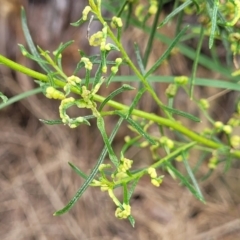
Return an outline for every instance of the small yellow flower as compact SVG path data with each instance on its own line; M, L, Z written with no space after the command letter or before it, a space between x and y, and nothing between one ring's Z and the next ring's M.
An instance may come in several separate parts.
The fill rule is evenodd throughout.
M83 11L82 14L82 18L85 22L87 19L87 17L90 11L92 10L90 6L86 6Z
M169 85L165 91L166 95L170 98L174 97L176 95L178 87L176 84L169 84Z
M156 169L152 167L151 167L149 168L148 169L148 174L149 174L151 178L156 178L157 176Z
M174 82L177 84L182 85L186 85L188 83L188 79L190 79L186 76L178 76L174 78Z
M81 61L84 62L85 66L86 69L91 70L92 70L93 65L91 61L90 62L89 58L83 57L82 56Z
M159 187L160 185L159 181L158 180L153 178L152 180L151 178L151 182L154 186Z
M123 24L121 18L119 18L115 16L112 18L111 25L111 27L114 28L119 27L117 28L122 28Z
M90 46L100 46L101 43L103 38L103 33L102 31L98 31L98 32L94 34L90 37L89 42Z
M240 137L237 135L233 135L235 136L232 136L230 140L231 144L234 148L236 148L240 146Z
M208 165L209 169L210 169L214 170L217 166L218 161L216 157L214 156L211 158L210 159Z
M111 66L111 71L114 75L115 74L118 72L118 67L117 66L113 66L112 68Z
M217 120L214 124L215 128L220 129L224 127L222 126L224 126L222 122L218 121Z
M105 73L107 72L107 66L103 66L102 68L102 72Z
M100 171L102 171L107 168L111 168L112 166L109 164L101 164L98 169Z
M57 99L61 100L65 99L65 95L63 93L51 86L49 87L47 87L46 92L46 97L50 99Z
M67 81L70 85L77 86L75 85L81 82L81 79L78 77L74 75L71 76L67 78Z
M120 65L122 62L122 58L116 58L115 61L117 65Z
M153 4L153 5L150 6L148 10L148 13L152 15L156 14L157 10L157 6Z
M232 127L230 125L226 125L223 127L223 131L227 134L228 134L228 135L232 133Z
M201 107L204 109L208 109L209 107L209 102L205 99L200 99L199 104L200 102Z

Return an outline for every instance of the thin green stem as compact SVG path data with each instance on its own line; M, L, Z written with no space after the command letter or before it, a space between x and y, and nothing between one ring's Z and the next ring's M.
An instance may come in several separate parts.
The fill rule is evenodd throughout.
M179 132L186 136L190 139L211 148L216 149L225 148L229 146L217 143L198 134L190 130L174 120L170 120L166 118L160 117L152 113L148 113L143 111L134 109L131 114L149 120L151 120L160 125L170 128ZM46 75L40 73L30 69L12 61L1 55L0 56L0 64L4 64L6 66L16 71L21 72L29 76L47 83L48 79ZM129 106L110 100L107 104L117 110L124 110L129 111ZM93 97L94 100L98 102L104 102L105 98L96 94ZM55 79L54 79L54 83L59 87L65 87L65 82ZM240 158L240 150L231 150L231 155ZM71 91L77 94L80 94L80 90L72 86Z
M147 80L136 67L129 57L121 43L118 40L115 36L114 34L108 26L108 34L113 41L119 49L122 54L123 57L133 71L143 84L148 92L149 92L160 108L164 105L158 97L154 90L153 90L151 86ZM100 22L101 22L104 26L105 22L100 13L98 12L94 14L96 14ZM168 117L169 115L169 113L165 110L163 108L163 110Z
M144 67L146 68L149 57L152 50L152 48L153 42L157 27L158 23L158 21L162 8L162 1L159 1L158 5L158 9L154 19L153 25L151 29L151 31L149 35L148 44L147 42L147 47L144 54L143 63Z

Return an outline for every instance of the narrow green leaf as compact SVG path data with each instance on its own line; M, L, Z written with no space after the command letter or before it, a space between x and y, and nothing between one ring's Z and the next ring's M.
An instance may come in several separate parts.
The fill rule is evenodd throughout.
M55 55L54 59L56 63L57 62L60 56L61 59L60 53L61 55L63 51L75 41L73 40L71 40L63 44L61 43L59 46L53 53Z
M61 215L69 211L86 190L98 172L98 169L99 167L103 162L107 153L108 153L108 149L107 146L105 146L102 151L99 158L98 159L97 163L94 167L90 175L89 175L84 183L74 196L65 207L60 210L55 212L54 215L55 216ZM118 122L115 126L111 134L109 139L109 143L111 143L113 140L121 125L123 121L123 118L120 118Z
M61 119L55 120L48 120L40 119L38 120L45 124L50 125L63 124L62 120Z
M6 97L1 91L0 94L0 98L2 99L3 103L7 103L8 99L7 95Z
M86 180L88 177L84 172L82 172L77 166L76 167L73 163L69 162L68 163L73 170L81 177Z
M127 118L130 116L134 108L135 108L143 94L146 90L146 88L142 87L138 92L136 96L134 98L130 106L127 114L126 117Z
M129 221L132 227L136 226L135 225L135 220L131 214L128 218Z
M216 0L214 2L214 4L211 16L211 30L209 40L209 49L211 49L213 45L215 34L215 33L217 26L217 14L218 10L219 2L220 1Z
M157 9L156 13L154 15L154 20L152 25L151 26L151 30L149 35L148 40L144 54L143 61L144 68L146 68L149 58L149 57L152 52L153 47L153 43L157 29L157 25L159 20L162 9L163 3L163 1L158 1L157 6L156 4ZM144 26L145 24L145 20L146 22L149 16L150 18L150 14L148 13L145 18L143 22Z
M129 27L131 19L131 16L133 16L133 3L132 3L128 1L128 5L127 12L125 20L126 21L125 24L125 30Z
M132 184L129 190L128 191L128 200L129 202L135 189L140 179L140 177L135 179L134 179Z
M124 155L127 150L132 146L135 145L137 145L138 140L142 137L140 136L135 136L137 137L133 138L125 143L123 146L121 151L121 155Z
M196 78L195 81L195 85L200 86L211 87L225 89L240 91L240 84L239 84L237 79L236 78L237 81L227 81L219 79L219 80L203 78ZM174 83L174 76L152 76L148 77L148 79L149 82L159 82L170 83ZM139 82L139 80L137 77L133 76L115 76L113 80L115 82L130 82L128 81L135 82Z
M48 73L47 75L50 86L55 87L54 80L54 76L55 74L51 72L52 73Z
M22 6L21 11L21 17L22 27L24 34L26 40L28 45L31 52L35 58L41 60L39 61L37 61L40 66L44 70L48 73L50 72L50 70L48 66L42 62L43 61L36 48L34 44L28 28L27 22L26 15L24 8Z
M165 163L166 165L180 180L189 190L197 199L205 203L205 202L204 198L200 195L199 194L197 190L196 192L196 190L182 174L174 167L172 165L170 162L167 162Z
M127 84L123 84L122 86L114 91L107 97L105 99L101 104L99 107L99 113L107 103L110 99L111 100L117 95L125 91L134 90L135 88Z
M196 122L201 122L201 120L200 119L196 117L191 114L187 113L183 111L182 111L172 108L166 106L162 106L162 108L163 108L169 112L175 114L182 116Z
M193 65L192 73L190 81L190 97L192 100L193 94L193 90L196 77L196 75L198 64L200 52L201 50L204 37L204 27L202 24L201 28L200 35L198 42L197 50L196 51L196 55Z
M177 35L169 46L168 48L156 62L145 75L145 79L146 78L156 70L161 64L169 55L171 51L176 45L180 39L186 31L187 30L189 26L188 25L184 27L178 35Z
M192 3L194 1L190 0L188 0L186 1L178 7L167 16L162 23L159 24L158 28L162 27L163 26L167 23L176 15L180 12L186 7Z
M29 53L26 49L22 44L18 44L18 45L23 56L24 56L37 62L42 62L40 63L48 64L48 62L40 58L36 57Z
M122 184L123 188L123 203L128 204L129 204L128 193L127 184L125 183Z
M126 120L137 132L147 140L150 144L154 145L156 144L155 140L152 139L148 133L144 131L144 130L137 122L130 118L129 117L127 118L125 114L124 114L120 111L115 111L116 113L117 114Z
M195 177L190 165L189 164L188 160L186 158L186 153L184 152L182 152L182 156L184 165L192 182L195 188L198 195L199 197L200 195L201 199L204 199L204 197L202 193L198 183Z
M25 92L17 95L11 98L6 102L0 103L0 109L4 109L3 108L12 104L15 102L17 102L30 96L34 95L38 93L42 93L42 88L41 87L28 91Z
M181 153L190 149L195 145L196 145L196 142L191 142L189 143L188 143L182 146L171 152L166 156L162 158L151 166L151 167L156 168L160 167L163 164L180 155Z
M95 87L98 82L99 84L102 74L102 63L101 60L98 66L98 68L95 74L92 88L94 88Z
M145 68L144 66L142 57L140 51L139 47L137 43L134 43L134 48L137 60L138 65L140 70L143 76L145 73Z
M77 65L74 71L73 70L73 75L76 75L80 70L82 68L85 66L85 63L80 60ZM88 57L91 63L92 62L94 64L96 59L100 56L97 55L93 55L93 56ZM85 55L80 55L82 56L86 55L84 54Z
M85 22L82 18L77 21L73 23L70 23L71 26L77 27L83 24Z
M122 5L119 10L117 14L115 15L118 17L119 17L123 14L122 13L124 10L126 6L129 2L130 1L126 0L122 3Z
M110 159L115 166L118 167L119 163L119 161L115 154L113 150L110 142L106 133L105 128L104 120L100 115L97 119L97 124L98 128L101 133L103 140L108 150L109 156Z

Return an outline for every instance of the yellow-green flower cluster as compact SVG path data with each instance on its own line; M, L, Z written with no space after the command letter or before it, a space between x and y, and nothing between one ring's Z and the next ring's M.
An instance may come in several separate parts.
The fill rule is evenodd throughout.
M116 173L115 173L111 175L112 179L114 179L114 181L117 181L124 178L128 177L128 173L127 172L132 166L133 161L124 157L123 156L118 167Z
M65 95L63 93L51 86L50 86L46 88L46 97L50 99L57 99L61 100L65 99Z
M114 194L112 189L110 187L108 190L108 193L110 197L113 201L116 204L117 208L115 212L115 216L120 219L125 219L129 216L131 215L131 207L130 205L125 203L121 204Z
M159 187L162 182L163 176L157 177L157 173L155 168L151 167L149 168L148 169L148 174L150 175L151 181L151 182L154 186Z
M114 75L115 74L118 72L119 66L122 62L122 58L117 58L115 61L116 65L112 67L111 66L111 71Z
M144 8L145 8L143 4L138 4L136 8L135 9L135 16L140 20L138 21L143 21L144 17L143 14Z
M123 157L120 162L120 166L119 164L118 169L117 171L120 172L126 173L132 166L133 161L124 157Z
M83 57L82 56L81 61L84 62L85 66L86 69L91 70L92 70L93 63L92 65L92 62L88 59L90 58Z
M112 18L111 25L111 27L114 28L122 28L123 24L121 18L119 18L115 16Z
M169 84L169 85L166 90L165 92L168 97L171 98L175 96L177 92L178 86L175 84Z
M158 7L158 1L156 0L150 0L150 6L148 10L148 13L152 15L156 14Z
M240 54L240 49L239 45L240 41L240 33L236 32L232 33L229 36L229 42L231 43L230 47L233 54L236 55ZM240 74L239 70L236 71L231 74L234 76L236 76Z
M189 78L186 76L178 76L174 78L174 82L179 85L182 86L182 85L186 85L188 82Z
M227 124L233 127L235 127L240 126L240 119L238 117L232 116L234 117L230 118Z
M82 18L85 22L87 19L88 15L91 10L92 10L90 6L86 6L83 11L82 14Z
M239 148L240 146L240 137L237 135L235 135L230 138L230 142L233 148Z
M239 21L240 17L240 1L238 0L233 0L234 5L235 5L233 9L234 9L235 13L234 16L231 21L226 22L226 25L229 26L233 26Z
M100 187L100 189L102 192L111 190L112 187L110 183L109 185L106 180L102 178L101 177L99 181L94 179L91 184L91 186L98 187Z
M66 105L70 104L68 103L72 103L76 100L72 97L68 97L70 98L66 98L62 100L60 105L59 108L60 118L61 118L63 123L68 123L70 119L68 115L66 115L65 110Z
M151 145L149 149L150 149L152 156L153 160L158 160L159 158L159 156L157 151L159 148L160 144L158 141L155 145Z
M100 170L98 171L102 171L107 168L110 168L113 167L109 164L101 164L98 169Z
M105 51L106 50L106 46L107 32L107 24L105 24L102 30L103 35L100 45L100 49L101 51Z
M218 121L214 123L214 126L218 132L222 131L226 133L228 135L232 133L232 127L229 125L224 125L222 122Z
M169 148L170 149L172 149L174 146L174 142L170 139L165 136L164 136L160 138L160 143L165 146Z
M218 162L218 160L216 156L214 156L210 158L208 164L209 169L210 169L214 170L217 166Z
M207 99L200 99L199 103L202 108L206 110L207 109L209 108L209 101L208 103Z
M104 36L102 31L98 31L98 32L92 35L91 36L89 40L90 47L91 46L100 46L103 39L103 35Z
M124 219L128 218L131 214L131 206L128 204L123 203L122 208L120 206L116 209L115 214L116 217L120 219Z
M81 82L81 79L78 77L74 75L71 76L67 78L67 83L73 86L75 86Z

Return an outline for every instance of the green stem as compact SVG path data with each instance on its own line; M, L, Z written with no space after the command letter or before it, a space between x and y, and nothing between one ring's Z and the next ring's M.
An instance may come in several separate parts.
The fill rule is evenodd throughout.
M136 67L129 57L121 43L118 40L115 36L114 34L108 26L108 34L113 41L119 49L122 54L123 57L133 71L143 84L148 92L149 92L160 108L164 105L158 97L154 90L153 90L151 86L147 80ZM104 25L106 23L99 12L95 12L96 15L100 22ZM168 117L169 117L169 113L165 110L163 108L163 110Z
M170 120L166 118L160 117L152 113L148 113L143 111L134 109L131 114L133 115L153 121L161 126L164 126L170 128L179 132L186 136L190 139L213 149L228 147L227 145L220 144L206 138L190 130L174 120ZM47 83L49 78L45 75L30 69L26 67L12 61L1 55L0 56L0 63L16 71L21 72L29 76ZM129 106L110 100L107 104L117 110L124 110L129 111ZM98 102L104 102L105 98L96 94L93 97L94 100ZM64 87L65 83L59 80L54 79L54 83L59 87ZM240 158L240 150L231 150L231 155ZM80 90L72 86L71 91L77 94L80 94Z
M150 53L151 53L152 49L153 42L157 27L158 23L158 21L162 8L162 1L159 1L158 5L158 9L156 14L155 15L153 25L151 29L151 31L149 35L148 44L147 42L147 47L144 54L143 63L144 67L146 68Z

